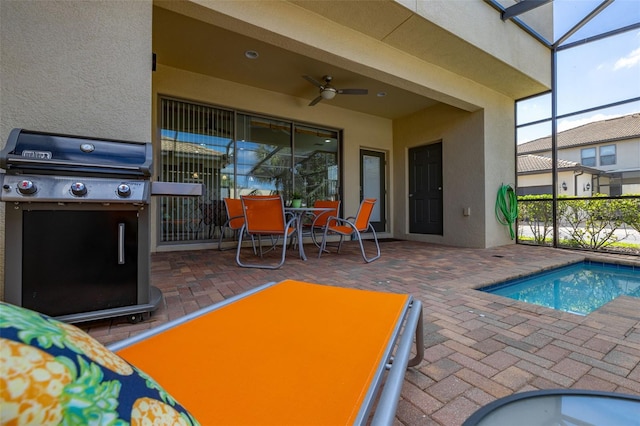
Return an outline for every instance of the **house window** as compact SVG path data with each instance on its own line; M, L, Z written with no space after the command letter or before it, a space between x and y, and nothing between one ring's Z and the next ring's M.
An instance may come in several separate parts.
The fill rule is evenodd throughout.
M594 148L585 148L581 150L581 164L585 166L596 166L596 149Z
M280 194L288 198L294 191L301 193L304 201L311 205L318 199L339 199L338 157L340 140L340 131L270 118L244 114L237 111L165 98L161 101L160 115L161 157L159 172L159 181L199 183L203 185L203 195L199 197L176 197L168 196L160 198L161 221L159 240L164 243L195 241L233 241L233 233L221 234L226 215L223 199L227 197L235 198L248 194Z
M600 160L600 166L612 165L616 165L616 145L609 145L607 146L602 146L599 148Z

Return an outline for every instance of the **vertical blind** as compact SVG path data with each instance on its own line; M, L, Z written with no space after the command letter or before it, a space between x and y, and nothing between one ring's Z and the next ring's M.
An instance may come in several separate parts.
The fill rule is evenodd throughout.
M161 142L162 160L160 180L170 182L183 182L204 184L203 196L198 197L163 197L161 201L162 219L161 242L199 241L213 238L223 222L225 217L222 199L230 195L224 181L233 173L233 164L229 164L229 152L233 139L233 112L218 108L169 99L161 99Z
M161 103L160 131L161 137L161 162L159 177L161 181L204 184L203 196L197 197L161 197L161 220L159 242L168 244L225 240L233 239L235 235L223 235L223 226L227 218L223 202L226 197L237 198L245 193L279 194L288 199L295 193L301 193L305 202L312 204L317 199L339 199L338 164L339 132L266 117L260 117L226 109L167 98L162 98Z

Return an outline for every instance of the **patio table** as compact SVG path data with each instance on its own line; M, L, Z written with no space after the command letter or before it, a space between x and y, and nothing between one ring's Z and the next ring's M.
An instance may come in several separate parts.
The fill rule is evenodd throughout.
M494 401L480 408L465 421L462 426L510 426L514 425L533 426L560 425L588 425L592 426L629 425L637 425L640 418L640 396L600 391L573 389L550 389L517 393Z
M330 211L334 209L330 208L318 208L311 206L307 207L285 207L285 212L293 214L296 218L296 224L298 243L299 253L300 257L303 261L307 260L306 254L304 250L303 243L303 238L302 233L303 225L302 220L305 214L310 213L316 213Z

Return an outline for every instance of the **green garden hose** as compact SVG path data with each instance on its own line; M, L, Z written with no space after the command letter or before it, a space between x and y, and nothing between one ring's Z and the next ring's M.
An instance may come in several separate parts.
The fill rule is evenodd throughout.
M495 207L496 217L499 222L503 225L509 226L510 236L512 240L515 238L515 234L513 225L518 217L517 199L514 188L510 185L502 185L498 191L498 193Z

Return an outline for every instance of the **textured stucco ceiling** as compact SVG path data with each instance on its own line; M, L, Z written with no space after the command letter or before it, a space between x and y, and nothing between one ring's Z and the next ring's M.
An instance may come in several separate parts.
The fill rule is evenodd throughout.
M429 95L429 88L419 91L389 76L353 71L317 56L318 49L306 54L283 44L239 33L236 28L223 28L198 17L196 13L191 13L191 17L169 10L177 4L157 2L153 16L153 50L156 54L158 63L243 84L311 100L318 96L318 90L301 76L308 75L320 81L323 75L331 75L336 88L365 88L370 91L368 96L340 95L329 102L336 106L388 118L402 117L436 104L440 101ZM328 20L355 30L369 38L383 42L418 59L436 64L442 69L479 82L515 98L542 91L544 87L477 48L424 19L395 2L341 1L305 1L291 3L317 16L319 20ZM248 50L259 52L259 58L254 60L247 59L244 54ZM375 96L380 92L386 93L385 97ZM245 33L253 35L250 27ZM366 55L372 52L353 52Z

